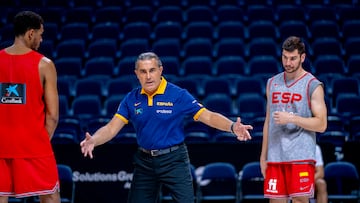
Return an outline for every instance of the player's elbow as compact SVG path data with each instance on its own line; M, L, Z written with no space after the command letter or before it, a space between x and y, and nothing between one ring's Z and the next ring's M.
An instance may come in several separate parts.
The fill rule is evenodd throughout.
M324 133L326 131L327 127L327 122L322 123L324 124L319 125L318 130L319 133Z

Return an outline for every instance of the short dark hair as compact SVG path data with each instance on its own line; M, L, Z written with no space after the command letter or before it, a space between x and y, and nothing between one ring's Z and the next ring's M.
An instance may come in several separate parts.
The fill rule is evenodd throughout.
M155 59L158 63L159 68L161 65L162 67L162 63L160 59L155 53L151 52L143 52L145 53L141 53L138 57L135 63L135 70L137 67L137 62L143 60L148 60Z
M30 11L21 11L15 15L13 22L14 26L14 34L15 36L19 36L24 35L27 31L31 29L35 29L37 30L41 28L41 26L44 22L42 17L38 14L34 12Z
M304 53L305 53L305 45L303 41L302 41L300 37L292 36L290 36L283 42L282 49L288 51L288 52L292 52L297 49L300 55Z

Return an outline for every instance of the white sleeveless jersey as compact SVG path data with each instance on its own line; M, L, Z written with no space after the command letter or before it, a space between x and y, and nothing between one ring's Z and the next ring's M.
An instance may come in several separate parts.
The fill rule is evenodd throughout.
M275 124L272 114L276 111L285 111L304 117L312 117L310 97L313 92L318 85L322 85L322 83L314 77L311 73L307 73L295 81L285 81L285 74L282 72L269 79L267 83L269 90L269 94L267 100L269 106L270 104L270 114L268 134L268 156L267 158L269 162L284 162L304 160L315 160L316 136L315 132L306 130L291 123L284 125Z

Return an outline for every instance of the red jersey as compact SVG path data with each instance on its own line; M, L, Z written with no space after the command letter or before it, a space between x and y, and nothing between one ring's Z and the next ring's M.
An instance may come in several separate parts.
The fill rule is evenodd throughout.
M11 55L5 52L5 50L1 50L0 53L0 158L27 158L48 156L53 153L48 133L45 127L45 106L43 98L43 89L40 81L39 64L43 56L37 52L33 51L22 55Z

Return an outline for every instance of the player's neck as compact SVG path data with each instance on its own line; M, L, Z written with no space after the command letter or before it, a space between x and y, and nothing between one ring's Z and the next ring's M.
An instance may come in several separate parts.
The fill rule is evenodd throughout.
M306 71L302 68L300 68L296 71L291 73L286 72L286 80L289 81L296 80L303 76L305 73L306 75Z
M23 54L29 52L31 49L27 46L26 41L20 38L16 38L14 41L13 45L12 45L6 49L7 52L11 54Z

